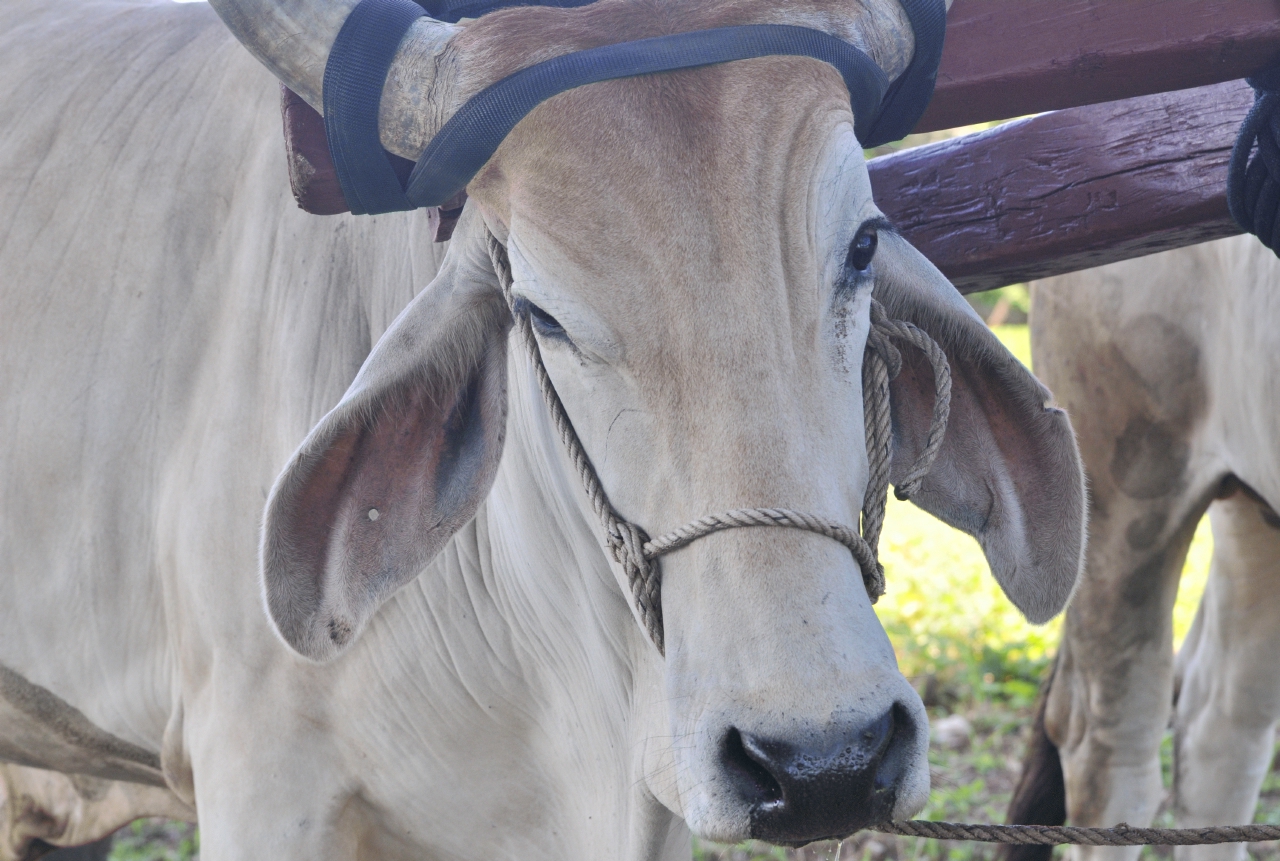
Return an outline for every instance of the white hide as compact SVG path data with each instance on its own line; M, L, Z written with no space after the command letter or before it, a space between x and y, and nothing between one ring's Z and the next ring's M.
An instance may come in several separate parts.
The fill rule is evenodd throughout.
M1174 807L1178 827L1251 823L1280 715L1280 626L1276 617L1280 537L1270 505L1280 504L1280 447L1277 443L1275 405L1280 402L1280 260L1253 238L1245 236L1189 247L1036 283L1032 321L1036 366L1073 418L1090 478L1093 501L1087 568L1069 613L1045 720L1049 738L1058 746L1065 775L1067 814L1078 825L1148 824L1164 796L1158 747L1172 717L1175 745ZM1208 585L1195 624L1174 663L1171 612L1187 546L1207 505L1216 543ZM1244 844L1175 848L1180 861L1244 859ZM1074 859L1134 859L1139 849L1074 848ZM1256 500L1228 482L1233 475L1262 497Z
M514 135L478 186L448 253L431 243L425 213L317 218L296 210L287 187L275 81L237 44L207 6L121 0L10 0L0 17L0 209L0 666L29 698L5 706L30 718L41 702L57 716L43 737L22 725L29 764L165 783L174 803L198 808L205 859L687 859L689 827L726 840L746 836L749 816L715 772L727 725L785 737L857 718L899 714L896 817L915 813L928 793L924 707L899 672L847 551L821 536L749 530L713 537L666 560L669 650L665 664L637 624L521 354L512 350L487 379L505 379L507 415L466 503L448 511L451 535L362 592L339 564L342 540L323 535L323 584L271 543L308 462L352 422L377 423L385 379L452 380L448 356L500 353L502 327L481 325L455 300L490 289L482 255L486 225L510 241L521 292L598 289L639 304L658 291L635 270L629 293L553 256L574 244L528 213L555 195L522 197L548 177L519 159L552 157ZM724 219L686 205L689 232L642 233L589 208L621 199L592 193L577 211L600 231L622 230L606 247L654 257L680 275L659 299L677 304L708 249L748 249L731 284L753 288L797 325L777 330L746 292L722 297L734 315L673 317L698 338L659 344L663 361L702 349L724 369L733 346L785 358L793 385L724 372L705 400L730 410L755 475L745 480L721 451L697 484L680 474L681 420L710 433L709 414L687 400L661 432L609 427L571 363L548 351L548 364L617 503L646 524L744 502L786 504L774 490L854 523L865 474L858 378L869 291L902 292L892 273L910 271L920 319L942 317L954 291L904 243L886 242L883 274L837 296L839 262L860 220L876 215L839 76L814 60L773 58L713 71L740 125L760 112L759 70L782 69L798 97L764 111L813 148L799 165L741 135L717 139L702 165L741 145L731 164L795 168L803 183L776 169L768 193L796 210L787 222L746 220L757 200L745 185L684 188L733 205ZM1009 594L1041 618L1069 593L1079 555L1081 485L1068 425L985 330L956 326L958 361L1023 411L1051 448L1009 468L1061 477L1058 509L1002 492L986 510L1012 504L1020 529L989 540L1011 559L1025 559L1025 532L1061 548L1065 564L1020 569ZM310 636L317 609L350 614L349 636L331 650ZM971 476L987 466L988 423L974 422L978 449L957 448L948 468ZM383 502L343 510L346 524L391 529L399 511ZM666 381L640 375L607 395L661 404ZM988 524L958 500L936 487L937 506L982 535ZM633 85L566 93L520 127L563 119L552 109ZM324 665L286 649L264 610L257 548L271 489L263 546L268 610L290 644ZM634 358L669 331L652 325L620 340ZM640 317L618 314L602 323L615 334ZM543 140L559 152L598 140ZM677 196L646 185L665 205ZM662 487L688 495L663 502Z

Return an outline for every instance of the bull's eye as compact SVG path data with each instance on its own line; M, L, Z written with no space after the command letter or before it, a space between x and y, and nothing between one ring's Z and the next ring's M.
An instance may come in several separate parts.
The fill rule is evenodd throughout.
M557 337L562 338L566 336L563 326L550 314L532 302L526 302L531 322L536 333L544 337Z
M866 271L871 264L878 245L878 234L875 226L864 225L853 239L848 252L847 261L847 266L859 272Z

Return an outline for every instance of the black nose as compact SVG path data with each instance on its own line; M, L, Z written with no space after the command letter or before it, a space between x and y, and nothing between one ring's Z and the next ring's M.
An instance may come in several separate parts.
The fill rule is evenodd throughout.
M913 722L905 708L896 704L876 720L866 725L831 727L802 741L769 739L731 728L723 741L721 759L733 785L750 808L751 837L778 844L799 845L818 840L842 838L866 826L889 820L894 803L896 784L904 766L904 755Z

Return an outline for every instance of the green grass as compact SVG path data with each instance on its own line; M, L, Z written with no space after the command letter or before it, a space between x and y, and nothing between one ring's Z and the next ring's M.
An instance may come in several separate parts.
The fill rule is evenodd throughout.
M195 826L185 823L160 819L142 819L135 821L116 833L108 861L197 861L199 850L199 834Z

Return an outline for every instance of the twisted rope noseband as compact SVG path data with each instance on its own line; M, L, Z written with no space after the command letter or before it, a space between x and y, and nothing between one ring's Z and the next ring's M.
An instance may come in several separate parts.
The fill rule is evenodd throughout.
M862 514L862 532L821 516L777 508L746 508L705 516L651 540L642 528L624 518L614 509L578 437L545 368L528 313L518 310L512 292L513 277L505 247L491 234L487 234L488 251L504 297L510 309L518 336L524 345L552 420L579 476L593 511L603 527L610 554L624 570L639 620L660 653L665 655L658 558L705 536L728 529L751 527L788 527L817 533L844 544L854 556L873 604L884 591L884 573L876 554L886 506L892 450L889 384L901 369L902 359L892 340L913 344L923 352L932 366L935 385L934 411L926 444L895 492L900 499L906 499L919 488L941 447L949 414L950 369L944 352L928 334L909 323L889 320L879 302L872 301L872 328L864 355L863 378L866 437L870 467Z

